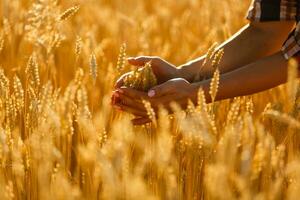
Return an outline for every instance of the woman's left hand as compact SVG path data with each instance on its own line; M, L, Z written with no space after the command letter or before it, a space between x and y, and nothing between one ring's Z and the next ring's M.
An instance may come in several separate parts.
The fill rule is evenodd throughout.
M144 100L149 102L154 110L157 110L160 105L170 111L170 103L174 102L181 106L182 108L186 108L189 99L195 100L197 95L197 88L193 85L184 79L180 78L176 78L168 81L160 85L154 87L150 89L147 93L124 87L120 88L115 91L114 96L119 100L113 105L118 109L123 110L131 113L139 117L133 120L133 124L143 124L149 122L150 119L146 120L147 116L147 112L144 105L142 101Z

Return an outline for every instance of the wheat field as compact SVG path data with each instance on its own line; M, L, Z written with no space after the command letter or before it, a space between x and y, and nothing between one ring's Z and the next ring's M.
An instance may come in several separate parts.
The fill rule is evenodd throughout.
M0 0L0 199L102 199L106 200L123 199L135 200L146 199L188 200L203 199L300 199L300 161L299 157L300 109L300 92L296 78L296 63L290 62L288 83L263 93L207 104L200 89L197 106L190 104L185 112L174 105L175 114L169 116L163 109L156 113L156 123L133 127L130 120L134 116L112 109L111 100L114 83L121 74L134 69L125 62L126 56L147 55L159 56L177 65L182 64L205 53L213 43L224 41L247 23L245 16L251 0L138 0L75 0L69 1L57 0Z

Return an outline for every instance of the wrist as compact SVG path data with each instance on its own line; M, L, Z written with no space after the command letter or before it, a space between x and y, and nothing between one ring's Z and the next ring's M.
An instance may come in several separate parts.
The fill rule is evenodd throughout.
M177 73L176 71L178 78L182 78L190 82L193 82L193 76L189 71L189 64L186 64L182 65L177 68Z
M190 61L180 66L179 69L181 77L189 81L190 82L194 82L196 77L200 75L204 75L202 73L202 66L205 59L205 56L202 56L197 59Z
M181 72L182 73L181 69L179 67L175 67L175 69L172 75L172 78L182 78Z
M190 88L191 88L189 93L190 95L189 94L189 98L195 105L197 104L198 94L199 88L200 90L199 84L191 83L190 84Z

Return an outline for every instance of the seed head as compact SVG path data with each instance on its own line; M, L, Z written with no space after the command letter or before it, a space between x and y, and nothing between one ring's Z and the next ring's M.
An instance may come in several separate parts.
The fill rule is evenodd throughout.
M79 8L79 6L74 6L68 9L63 13L60 15L59 20L62 21L63 21L69 18L78 12Z

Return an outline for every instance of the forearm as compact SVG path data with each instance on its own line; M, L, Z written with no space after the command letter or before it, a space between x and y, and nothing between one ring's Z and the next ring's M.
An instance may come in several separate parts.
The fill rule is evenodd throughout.
M293 22L269 22L267 23L254 23L250 25L247 25L241 29L241 30L218 47L218 49L223 48L225 53L219 65L219 69L221 73L225 73L246 65L255 61L261 58L272 54L278 51L286 38L289 32L293 25ZM181 66L179 70L182 77L190 81L193 81L194 77L198 72L201 67L204 60L205 56L199 58L189 62ZM207 69L203 69L202 75L209 77L213 74L212 68Z
M221 100L238 96L248 95L259 92L269 89L286 82L287 78L287 62L280 51L273 55L256 62L249 64L244 67L235 70L221 75L220 78L219 88L216 100ZM211 100L209 93L209 87L211 80L207 80L202 82L192 84L195 89L191 98L196 102L196 95L198 88L202 87L206 95L207 101L210 102Z

